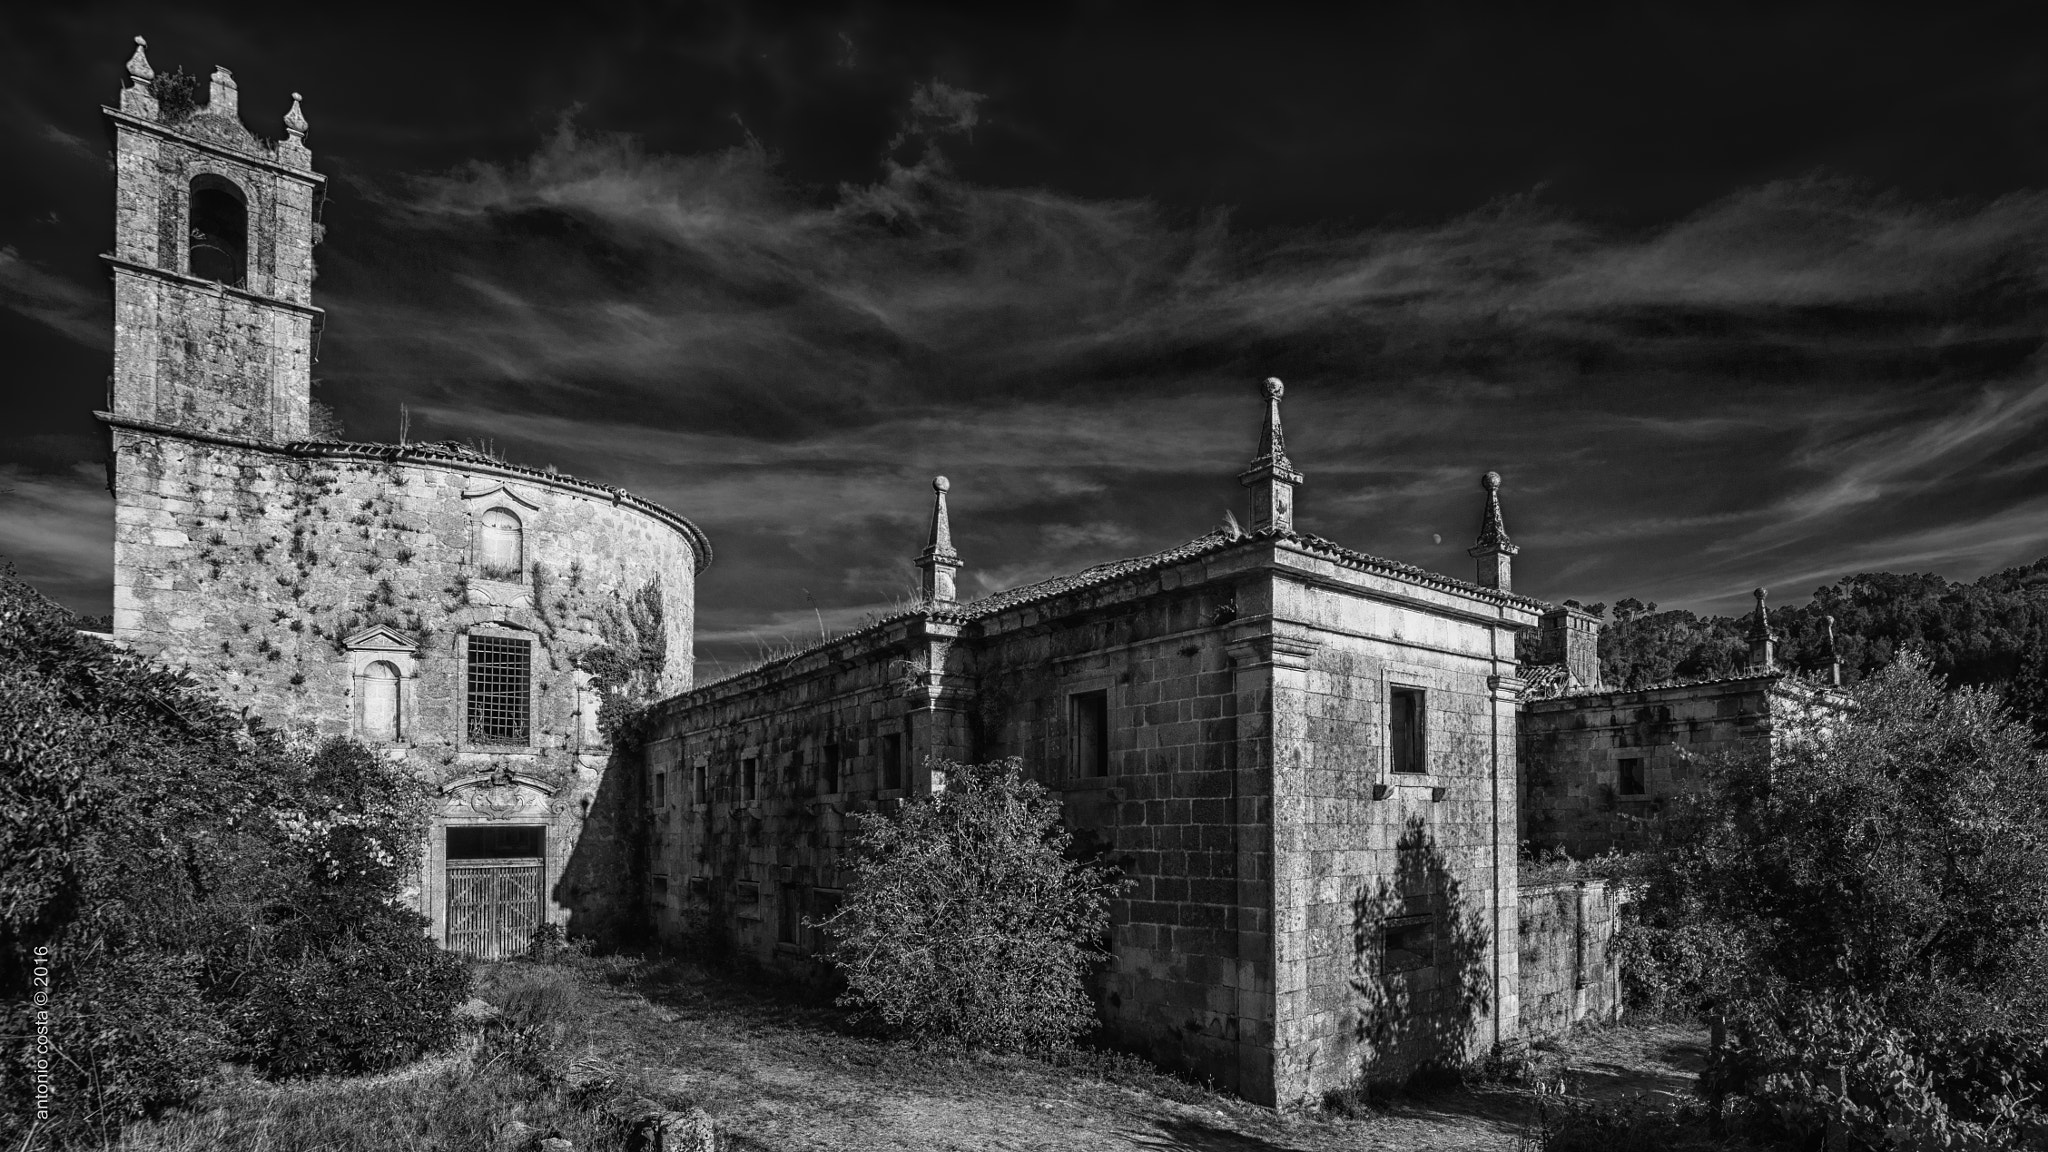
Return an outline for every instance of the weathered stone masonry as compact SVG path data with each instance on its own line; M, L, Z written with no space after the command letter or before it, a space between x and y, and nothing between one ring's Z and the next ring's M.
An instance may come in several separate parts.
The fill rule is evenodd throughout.
M373 445L308 440L309 376L319 312L309 303L319 188L296 99L281 144L264 144L239 124L232 78L218 70L207 106L175 122L160 117L147 61L138 47L119 109L107 109L116 139L116 337L110 427L110 485L116 498L115 633L124 643L192 673L271 722L322 735L354 735L438 786L442 801L420 874L419 902L444 939L450 829L535 830L545 895L530 911L590 934L630 930L640 922L640 773L607 770L613 757L597 715L603 691L641 700L685 689L691 678L695 574L711 556L702 533L680 516L614 488L512 464L454 445ZM502 669L496 697L474 691L471 650L528 654ZM469 712L487 698L507 715L497 731L480 732Z
M828 911L845 880L836 869L846 816L943 787L928 767L937 760L1018 756L1063 797L1067 822L1081 840L1123 866L1137 886L1114 910L1114 960L1094 990L1103 1021L1122 1041L1272 1103L1313 1097L1369 1071L1394 1072L1427 1058L1463 1056L1516 1036L1514 633L1535 623L1539 603L1352 552L1291 528L1293 470L1279 441L1277 385L1271 390L1263 451L1245 480L1254 493L1253 527L961 605L936 597L919 610L659 705L649 765L660 833L652 842L657 924L665 935L717 931L762 962L804 972L811 947L800 918ZM1428 701L1417 762L1396 764L1387 737L1395 689ZM923 565L958 566L943 533L943 484ZM1416 951L1388 966L1389 930Z

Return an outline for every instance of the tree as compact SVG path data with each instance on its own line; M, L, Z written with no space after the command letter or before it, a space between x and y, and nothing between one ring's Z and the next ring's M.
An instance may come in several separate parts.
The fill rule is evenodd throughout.
M2048 761L1992 689L1946 689L1927 660L1909 649L1856 687L1853 715L1796 717L1775 734L1774 747L1712 766L1707 790L1680 803L1633 923L1623 926L1619 945L1633 994L1641 1001L1658 980L1677 984L1681 999L1731 1018L1735 1040L1714 1074L1725 1086L1776 1101L1825 1099L1881 1128L1896 1105L1930 1128L1992 1124L2002 1099L2021 1112L2027 1086L2048 1072ZM1855 1072L1849 1101L1822 1082L1845 1066Z
M1108 957L1102 943L1109 925L1109 899L1127 885L1100 864L1071 858L1072 839L1060 826L1058 800L1020 774L1021 762L1015 758L985 765L940 764L945 790L907 803L898 814L858 816L847 863L855 878L838 913L816 926L834 939L829 955L848 981L840 1003L896 1034L932 1041L992 1048L1046 1049L1067 1046L1094 1025L1093 1009L1082 983L1088 969Z

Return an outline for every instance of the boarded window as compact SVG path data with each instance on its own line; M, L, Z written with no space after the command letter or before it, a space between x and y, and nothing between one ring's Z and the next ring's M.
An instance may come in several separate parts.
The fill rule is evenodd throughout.
M1389 736L1390 770L1396 773L1423 773L1427 771L1426 752L1426 713L1424 692L1418 688L1392 687L1389 701Z
M192 276L236 287L246 287L247 249L247 215L244 197L239 188L222 177L207 174L196 177L192 185L190 201L188 269Z
M529 743L531 700L531 642L525 639L482 635L468 636L468 662L467 725L470 741L522 745Z
M1384 922L1382 932L1383 970L1388 973L1397 973L1428 967L1434 963L1434 944L1433 917L1426 915L1392 916Z
M903 771L902 738L901 734L892 733L881 736L881 790L899 790L903 788Z
M778 942L793 945L800 943L801 925L804 909L804 889L801 885L785 884L780 887L778 914Z
M397 740L402 734L400 699L401 676L396 666L386 661L375 661L365 669L360 684L362 715L362 730L365 737L375 740Z
M820 768L820 793L827 795L837 794L840 790L840 746L835 743L824 745L821 751Z
M747 802L755 801L757 794L757 774L758 762L756 758L744 758L741 763L742 799Z
M483 512L478 529L478 562L485 574L495 579L518 580L523 570L523 527L517 516L503 508L493 508Z
M1641 795L1645 793L1645 787L1642 758L1625 758L1618 761L1618 792L1623 795Z
M1099 690L1071 695L1069 699L1070 747L1070 769L1073 775L1081 777L1100 777L1108 775L1108 703L1106 691Z

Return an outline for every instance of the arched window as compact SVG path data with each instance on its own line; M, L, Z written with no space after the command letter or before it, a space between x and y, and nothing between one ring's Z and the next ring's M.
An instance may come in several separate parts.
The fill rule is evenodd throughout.
M483 513L479 527L479 564L486 574L495 578L517 580L523 569L523 528L517 516L503 508L492 508Z
M400 673L395 665L387 661L376 661L367 666L362 677L362 724L364 735L372 739L395 740L402 735L400 709Z
M193 276L237 287L246 287L247 253L247 221L246 200L240 189L228 180L211 174L195 177L191 187L189 224L190 228L189 271Z

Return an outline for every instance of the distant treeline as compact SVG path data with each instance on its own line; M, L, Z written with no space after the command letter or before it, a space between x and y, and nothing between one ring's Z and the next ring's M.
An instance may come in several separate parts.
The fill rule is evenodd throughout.
M1800 672L1821 672L1828 664L1823 617L1833 616L1844 683L1854 683L1888 664L1905 648L1919 648L1951 685L1982 685L2000 688L2010 706L2048 736L2048 557L1965 584L1928 574L1866 573L1817 588L1806 606L1772 608L1768 616L1778 640L1779 665ZM1604 680L1612 687L1630 689L1675 680L1738 674L1747 664L1750 617L1700 616L1688 611L1659 611L1657 604L1626 598L1613 605L1568 603L1604 617L1599 649Z

